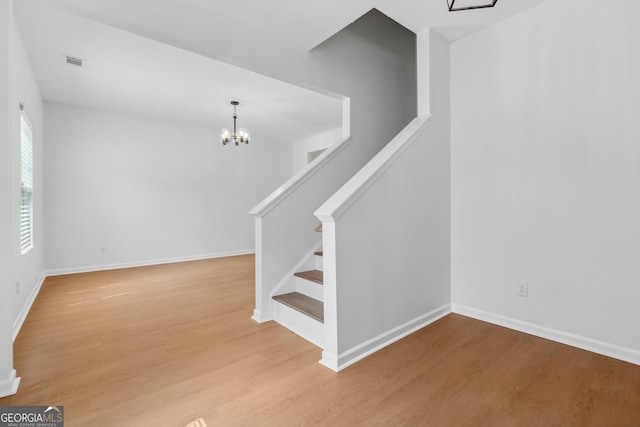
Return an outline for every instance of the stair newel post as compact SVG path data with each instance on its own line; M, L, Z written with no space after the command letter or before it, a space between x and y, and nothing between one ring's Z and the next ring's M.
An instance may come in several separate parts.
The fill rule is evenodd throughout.
M272 317L270 309L270 294L264 289L263 274L263 258L264 254L263 249L263 218L257 215L254 220L255 228L255 308L252 317L256 322L261 323L272 320Z
M324 309L325 345L323 350L321 363L333 370L338 371L338 325L337 302L337 280L336 275L337 271L336 258L336 224L332 217L327 218L320 218L322 222L323 277Z

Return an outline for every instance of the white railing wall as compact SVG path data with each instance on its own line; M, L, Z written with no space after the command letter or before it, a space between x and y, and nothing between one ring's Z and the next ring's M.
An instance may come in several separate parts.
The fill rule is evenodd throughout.
M436 120L423 117L415 119L375 157L332 197L314 213L323 223L324 278L326 342L321 363L338 371L385 346L436 320L450 312L449 259L449 139L448 120Z
M271 298L277 288L290 278L300 260L317 246L322 236L313 230L319 223L313 214L314 210L334 193L354 172L346 155L352 139L347 136L327 149L324 153L275 191L270 196L249 212L255 218L256 272L256 306L252 318L261 323L273 319L271 308Z

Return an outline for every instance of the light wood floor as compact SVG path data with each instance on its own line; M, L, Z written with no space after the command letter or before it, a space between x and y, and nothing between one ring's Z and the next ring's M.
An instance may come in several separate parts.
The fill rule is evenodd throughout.
M253 307L253 255L221 259L48 278L15 344L15 366L22 380L18 395L0 400L0 405L65 405L66 426L181 427L200 417L210 426L292 426L305 425L338 426L594 426L603 427L640 426L640 367L456 315L450 315L338 374L318 364L322 351L273 322L260 325L250 319Z

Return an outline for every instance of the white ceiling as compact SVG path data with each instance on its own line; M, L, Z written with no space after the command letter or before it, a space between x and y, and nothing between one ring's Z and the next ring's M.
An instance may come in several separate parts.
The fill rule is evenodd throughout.
M251 131L252 141L293 142L293 138L304 138L340 128L342 116L342 103L340 99L296 86L181 49L48 7L37 1L22 0L16 3L17 20L35 73L44 98L49 101L79 106L144 115L149 117L175 120L212 128L215 139L222 127L232 128L233 108L229 101L238 99L238 125ZM66 54L85 59L85 65L81 68L66 64Z
M169 118L217 128L230 126L232 110L228 102L236 98L239 102L239 124L250 128L253 140L290 141L290 135L310 136L338 128L341 120L340 100L263 76L231 65L230 51L244 49L262 58L278 57L278 50L287 49L307 52L373 8L377 9L414 32L433 27L449 40L453 40L537 5L546 0L499 0L495 8L448 13L446 0L86 0L19 0L15 2L16 17L44 97L49 101ZM86 59L86 67L78 70L64 64L64 53Z

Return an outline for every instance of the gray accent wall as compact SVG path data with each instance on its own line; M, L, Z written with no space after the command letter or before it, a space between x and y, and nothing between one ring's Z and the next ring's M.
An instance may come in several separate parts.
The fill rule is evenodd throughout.
M373 156L416 116L417 112L416 39L416 34L374 9L311 51L308 58L308 82L314 85L351 98L351 131L354 147L354 166L361 166Z

